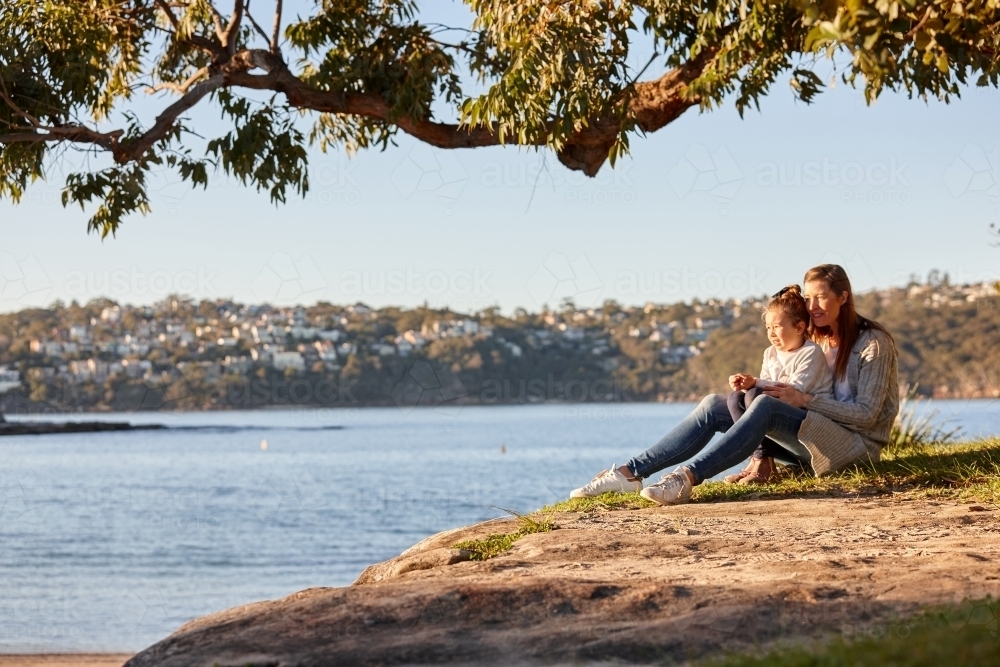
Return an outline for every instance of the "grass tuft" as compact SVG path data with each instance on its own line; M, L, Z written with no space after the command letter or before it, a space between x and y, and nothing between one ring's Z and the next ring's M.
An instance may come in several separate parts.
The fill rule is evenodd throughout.
M621 493L613 492L608 492L599 496L588 498L572 498L543 508L540 512L556 512L589 513L601 511L628 510L648 508L656 506L656 504L641 497L638 492Z
M503 510L517 517L520 525L517 531L510 533L491 534L484 538L476 540L466 540L452 546L471 552L470 560L484 561L497 556L509 550L516 541L527 535L551 531L556 527L550 519L535 519L530 516L521 515L509 510Z
M950 428L946 425L937 425L938 410L929 411L922 416L917 415L917 408L925 399L917 394L918 384L905 388L905 395L900 404L896 419L893 425L886 451L891 452L925 450L936 445L954 444L961 433L961 427Z

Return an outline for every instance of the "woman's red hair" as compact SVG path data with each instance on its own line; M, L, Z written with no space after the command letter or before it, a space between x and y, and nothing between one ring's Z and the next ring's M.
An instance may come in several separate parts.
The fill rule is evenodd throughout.
M840 310L837 323L839 343L834 374L837 379L843 379L846 375L851 352L860 335L864 331L873 329L885 333L894 344L892 336L884 326L857 313L852 288L846 272L841 266L834 264L824 264L808 269L802 282L823 281L837 297L847 294L847 298ZM831 327L818 327L814 326L812 332L813 341L819 343L832 337L834 333Z

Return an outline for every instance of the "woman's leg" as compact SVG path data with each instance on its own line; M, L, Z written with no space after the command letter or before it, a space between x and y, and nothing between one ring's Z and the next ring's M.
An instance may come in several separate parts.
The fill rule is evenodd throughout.
M734 424L725 397L713 394L708 396L679 424L647 451L630 460L626 465L635 478L645 478L664 468L687 460L702 450L711 440L716 433L723 433L729 430Z
M808 452L797 441L798 430L805 418L807 412L764 394L753 401L742 418L715 443L702 451L686 466L693 476L695 485L747 459L768 435L791 456L805 464L809 465Z

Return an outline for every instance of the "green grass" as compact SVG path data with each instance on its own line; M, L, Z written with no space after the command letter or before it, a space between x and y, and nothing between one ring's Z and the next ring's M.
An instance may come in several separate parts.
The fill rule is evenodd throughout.
M896 622L863 639L850 641L838 639L822 647L778 649L762 656L733 655L700 663L706 667L936 667L950 665L994 667L1000 663L1000 642L998 638L998 602L988 598L980 601L968 601L959 606L932 611L921 616Z
M550 519L536 519L505 510L517 517L520 525L517 531L510 533L491 534L480 540L466 540L452 546L471 552L470 560L484 561L506 552L518 539L531 534L551 531L556 527Z
M887 451L904 451L924 448L936 444L940 445L954 444L961 434L961 428L938 423L939 410L922 410L919 415L917 409L926 399L918 394L918 385L904 387L904 395L900 403L898 413L892 428Z
M656 504L641 497L638 492L623 493L609 492L596 497L586 498L572 498L543 508L540 512L559 512L586 513L598 511L628 510L655 507Z
M699 485L692 494L692 502L709 502L806 497L849 497L894 495L961 500L1000 505L1000 438L958 444L919 444L916 438L910 438L908 446L886 449L880 462L860 464L840 473L819 478L801 473L790 474L776 484L747 486L710 482ZM635 493L607 493L597 497L571 499L547 506L530 516L516 515L521 525L516 532L492 534L483 539L464 541L453 546L472 552L472 560L487 560L507 551L517 540L526 535L551 530L555 527L551 520L553 513L585 513L605 511L642 509L656 506Z
M776 484L747 486L710 482L695 487L692 502L715 502L762 498L827 497L849 497L900 494L916 497L945 498L995 504L1000 504L1000 438L969 443L913 446L885 451L880 462L857 465L839 473L819 478L801 473L791 474ZM544 508L542 512L587 512L636 509L654 506L636 493L609 493L595 498L567 500Z

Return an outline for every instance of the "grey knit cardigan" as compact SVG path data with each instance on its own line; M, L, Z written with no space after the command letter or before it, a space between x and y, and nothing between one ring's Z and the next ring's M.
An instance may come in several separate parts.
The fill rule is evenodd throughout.
M831 396L816 396L806 405L807 415L798 432L799 441L810 451L813 472L818 476L838 471L852 464L866 459L879 460L882 447L888 444L892 427L899 409L899 394L897 374L897 353L894 345L885 333L875 328L862 332L852 349L847 369L847 377L854 403L839 402Z

